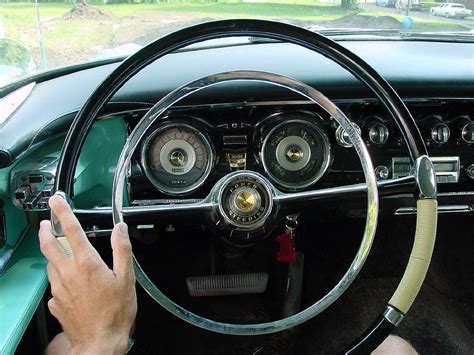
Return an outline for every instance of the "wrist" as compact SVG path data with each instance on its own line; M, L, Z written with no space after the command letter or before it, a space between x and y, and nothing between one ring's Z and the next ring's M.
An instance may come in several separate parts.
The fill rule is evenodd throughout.
M73 345L68 355L77 355L81 354L94 355L121 355L125 354L128 348L128 335L123 337L105 337L101 339L95 341Z

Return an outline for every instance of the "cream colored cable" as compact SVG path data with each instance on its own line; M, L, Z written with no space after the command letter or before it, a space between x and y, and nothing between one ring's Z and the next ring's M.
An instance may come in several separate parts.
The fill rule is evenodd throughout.
M417 217L415 238L413 247L406 270L395 292L389 302L389 304L406 314L410 308L419 292L424 280L429 267L436 238L437 224L437 199L421 199L417 201Z

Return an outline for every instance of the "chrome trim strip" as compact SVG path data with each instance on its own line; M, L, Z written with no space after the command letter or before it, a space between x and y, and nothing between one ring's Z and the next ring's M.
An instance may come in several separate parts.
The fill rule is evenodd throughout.
M112 229L92 229L90 230L86 230L85 233L88 238L95 238L99 237L110 236L112 232Z
M388 304L385 308L383 313L383 317L396 327L401 323L404 318L404 314Z
M251 101L231 102L189 105L177 105L170 109L173 110L186 110L191 109L195 110L210 109L242 108L246 107L273 106L307 105L317 105L310 100L269 100L267 101ZM465 101L470 102L474 101L474 97L459 97L455 98L443 97L437 98L406 98L402 99L404 103L417 103L421 104L432 103L454 102ZM333 102L338 105L358 103L361 104L369 104L380 103L376 98L343 99L332 99ZM149 108L143 108L131 110L126 110L115 113L110 113L100 116L99 119L105 119L115 115L132 113L135 112L146 112L151 108L151 104Z
M459 213L470 213L474 211L474 210L471 206L467 205L442 205L438 206L438 214ZM414 215L418 212L416 207L400 207L402 208L398 208L395 212L394 215Z
M446 197L455 196L462 196L460 197L467 196L474 196L474 191L460 191L458 192L439 192L438 194L439 198L441 196L448 196Z
M128 217L148 215L172 214L176 214L185 212L189 214L200 212L210 212L214 209L214 204L210 202L198 202L200 203L184 204L153 205L143 206L135 206L123 207L122 212L124 218Z

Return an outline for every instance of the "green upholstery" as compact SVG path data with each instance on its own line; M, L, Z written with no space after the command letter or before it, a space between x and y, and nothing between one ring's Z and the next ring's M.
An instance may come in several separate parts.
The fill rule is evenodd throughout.
M30 227L25 237L14 254L6 270L0 277L0 354L13 354L25 331L43 295L48 283L46 271L46 260L41 254L38 243L37 231Z

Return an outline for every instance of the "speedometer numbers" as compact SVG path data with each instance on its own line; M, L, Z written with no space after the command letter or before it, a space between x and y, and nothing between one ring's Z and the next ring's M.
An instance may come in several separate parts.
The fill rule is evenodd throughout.
M314 123L303 120L296 119L282 122L269 131L264 140L261 151L261 158L265 171L268 176L274 183L283 188L289 190L299 190L307 187L313 184L322 177L329 165L330 161L330 145L328 137L320 127Z
M211 171L213 158L211 145L203 133L196 129L186 124L163 125L156 130L147 138L142 147L142 163L146 175L156 188L165 194L178 195L190 192L202 185Z

